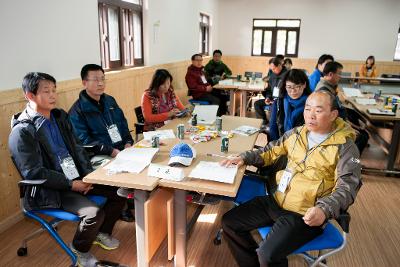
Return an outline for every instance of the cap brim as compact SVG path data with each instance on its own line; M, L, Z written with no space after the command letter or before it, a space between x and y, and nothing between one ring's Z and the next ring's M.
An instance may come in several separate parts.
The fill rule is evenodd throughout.
M168 165L172 164L173 163L179 163L186 166L190 166L192 162L193 158L182 157L178 156L173 156L175 157L171 157L168 163Z

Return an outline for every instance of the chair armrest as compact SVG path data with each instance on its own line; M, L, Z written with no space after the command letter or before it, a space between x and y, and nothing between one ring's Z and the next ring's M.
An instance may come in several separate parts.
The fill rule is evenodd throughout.
M39 179L41 180L22 180L18 182L19 187L20 186L35 185L40 185L46 182L48 180L44 179Z
M336 220L344 232L349 233L349 225L351 218L350 214L346 211L342 211L338 217L337 216Z

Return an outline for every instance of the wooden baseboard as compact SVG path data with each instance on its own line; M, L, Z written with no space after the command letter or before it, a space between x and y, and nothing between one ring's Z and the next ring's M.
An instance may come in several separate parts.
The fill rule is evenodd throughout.
M1 221L0 222L0 233L4 232L5 231L23 219L24 217L21 211L19 211L13 214L14 215L9 216L5 219Z

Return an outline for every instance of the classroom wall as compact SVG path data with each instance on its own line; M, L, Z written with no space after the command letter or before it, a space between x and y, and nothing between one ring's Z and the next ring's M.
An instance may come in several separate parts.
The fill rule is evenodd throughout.
M400 0L355 0L351 1L343 0L304 0L300 1L296 0L277 1L273 0L254 0L250 1L240 0L219 0L219 46L226 55L251 56L252 26L253 18L290 18L301 19L299 50L299 58L317 58L324 53L330 53L338 59L355 60L365 60L370 54L375 55L377 61L393 61L400 20Z
M97 0L72 0L68 1L56 0L2 0L0 6L0 34L1 38L0 47L0 54L2 62L0 66L0 91L16 88L20 86L22 78L28 71L40 71L50 73L59 81L74 79L78 78L81 67L87 63L100 63L100 56ZM191 55L199 51L199 16L200 12L210 15L212 20L211 50L217 42L217 1L211 0L144 0L143 16L145 65L149 66L185 60L189 59ZM160 26L154 27L154 23Z

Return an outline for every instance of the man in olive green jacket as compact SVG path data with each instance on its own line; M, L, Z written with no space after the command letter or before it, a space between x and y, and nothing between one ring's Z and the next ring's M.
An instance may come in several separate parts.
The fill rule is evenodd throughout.
M225 238L239 266L287 266L287 256L294 251L323 232L323 226L327 219L335 218L339 215L341 210L346 210L354 201L361 184L361 170L358 150L354 143L355 134L353 129L338 116L337 103L334 95L327 91L318 91L310 95L306 103L304 113L305 125L295 128L276 141L270 143L264 148L263 153L256 151L249 151L220 163L224 165L236 164L241 165L267 166L272 164L281 156L286 156L288 161L285 169L277 172L276 177L277 187L273 194L256 198L231 210L224 215L222 222ZM251 236L250 231L265 226L273 226L266 240L258 245Z

